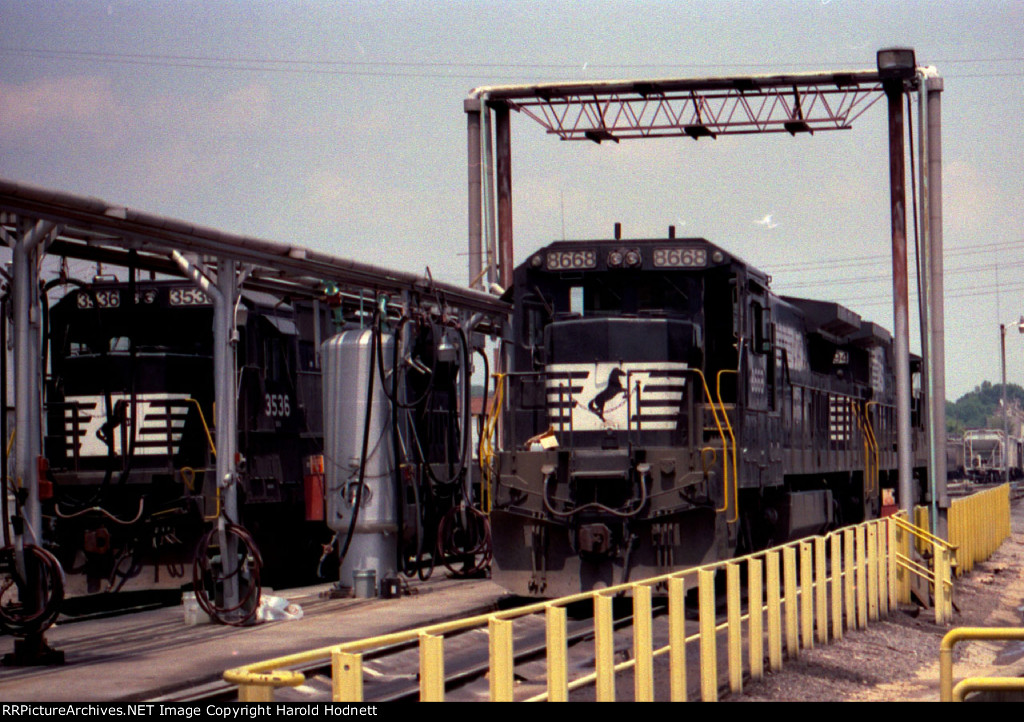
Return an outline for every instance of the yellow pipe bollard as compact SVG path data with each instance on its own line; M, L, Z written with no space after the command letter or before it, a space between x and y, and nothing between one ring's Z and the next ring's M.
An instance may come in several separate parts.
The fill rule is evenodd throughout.
M332 701L339 702L363 702L362 655L358 653L348 653L337 650L333 650L331 655L332 659Z
M669 616L670 694L673 702L687 701L686 646L685 589L685 581L682 577L671 578L668 583L669 599Z
M939 662L940 666L940 701L946 702L953 701L953 652L955 647L959 642L973 640L1024 640L1024 628L980 628L964 627L951 630L943 638L940 644Z
M730 682L730 689L733 693L742 691L743 664L742 651L740 569L739 564L731 563L726 565L727 591L727 612L728 666Z
M550 604L545 607L546 626L547 676L548 701L557 702L563 702L568 701L568 685L567 670L568 650L566 626L567 620L567 613L566 608Z
M800 542L800 606L801 648L806 649L813 648L813 578L812 573L813 563L811 542Z
M273 691L275 687L288 686L297 686L305 682L305 677L302 673L284 670L257 674L241 672L237 670L229 670L223 674L225 681L236 684L239 686L238 697L240 702L273 702Z
M832 630L833 639L841 639L843 635L843 597L842 588L843 578L842 551L841 547L842 535L838 533L833 533L830 540L831 554L831 596L832 604L831 608Z
M596 688L596 702L610 702L615 701L614 664L614 651L612 598L602 594L594 596L595 654Z
M748 561L748 583L749 653L750 675L753 680L761 680L764 675L764 663L763 588L763 563L758 559L751 557Z
M783 551L785 622L786 656L796 658L799 653L799 613L797 587L797 573L796 550L790 546L786 546Z
M634 671L635 701L654 701L653 637L652 608L652 589L646 585L634 585L633 593L634 635L633 639L635 666Z
M445 700L443 637L421 632L419 639L420 661L420 700L440 702Z
M715 571L702 569L698 573L699 583L699 618L700 640L701 692L703 701L718 701L718 680L714 581Z
M513 701L514 687L514 674L512 622L504 619L491 618L488 622L489 645L490 681L490 700L506 702Z
M769 651L769 667L771 671L776 671L782 668L782 630L779 563L779 551L772 551L767 554L767 596Z

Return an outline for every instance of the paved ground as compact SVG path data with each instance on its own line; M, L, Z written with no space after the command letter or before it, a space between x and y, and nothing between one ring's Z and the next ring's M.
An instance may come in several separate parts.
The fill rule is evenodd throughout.
M1024 625L1024 500L1018 499L1013 506L1011 535L989 561L976 565L974 570L957 582L954 600L956 617L950 627L936 625L931 610L902 610L860 632L849 632L838 643L801 652L796 660L786 660L782 670L746 687L743 694L727 697L734 701L939 701L938 651L941 639L952 627L973 626L988 627ZM1024 642L970 642L957 645L954 667L954 681L970 676L1024 676Z

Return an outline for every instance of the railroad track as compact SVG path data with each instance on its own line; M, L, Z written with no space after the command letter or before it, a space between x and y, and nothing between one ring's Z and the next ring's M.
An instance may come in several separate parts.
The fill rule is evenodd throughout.
M363 655L364 675L364 700L370 702L413 701L419 698L419 653L417 643L411 642L379 648ZM488 635L484 628L445 637L446 688L450 699L487 699ZM307 682L296 688L278 688L274 700L284 702L326 702L331 700L331 669L329 662L295 666L290 669L304 673ZM220 680L210 680L200 684L169 692L145 701L166 703L227 702L237 699L238 687ZM528 617L516 622L515 665L526 665L543 656L546 648L544 620L539 617ZM593 623L589 618L569 621L567 632L570 650L593 638ZM633 619L624 613L615 620L616 629L628 629Z
M363 700L369 703L418 700L419 696L419 651L417 643L403 643L363 654ZM445 699L451 701L483 701L489 698L488 632L479 628L445 637ZM514 659L515 699L525 699L546 693L546 631L543 615L518 618L514 624ZM570 619L567 625L568 658L567 663L569 684L592 675L595 668L593 619L585 613ZM313 663L289 668L303 673L306 679L301 686L276 688L274 695L275 702L324 703L333 700L330 663ZM237 700L238 687L219 680L210 681L146 700L150 702L223 703ZM616 661L624 661L632 658L632 628L631 601L621 598L615 606L614 641ZM655 603L653 611L653 641L656 649L668 644L668 622L665 605ZM687 655L692 698L699 698L699 658L695 642L689 642ZM617 698L630 700L633 696L632 674L622 672L616 676ZM593 685L586 685L569 696L573 701L593 700ZM688 637L698 631L696 618L687 621ZM721 639L719 657L724 661L725 639ZM663 655L657 662L668 665ZM724 614L719 614L719 623L725 620Z

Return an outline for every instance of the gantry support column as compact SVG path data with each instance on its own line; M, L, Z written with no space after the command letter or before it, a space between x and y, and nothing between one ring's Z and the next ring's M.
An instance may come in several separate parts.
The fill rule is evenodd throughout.
M909 328L906 221L903 99L904 95L904 76L899 76L882 81L888 104L891 223L894 318L894 361L896 368L897 419L897 454L899 478L899 507L910 515L915 500L913 496L911 421L911 393L909 351Z
M942 199L941 102L943 79L932 74L921 79L921 92L926 102L926 137L921 139L926 149L926 167L921 169L927 180L926 200L927 204L928 252L930 262L929 295L929 319L930 335L928 343L932 393L930 413L936 448L931 469L937 505L932 531L941 538L948 539L947 513L950 503L946 486L947 470L945 447L946 420L945 407L946 389L945 374L944 289L943 256Z

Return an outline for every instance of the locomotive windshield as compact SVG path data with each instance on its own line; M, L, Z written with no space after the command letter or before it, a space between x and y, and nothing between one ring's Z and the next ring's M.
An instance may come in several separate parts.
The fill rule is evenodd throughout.
M618 316L632 314L691 317L698 312L701 293L701 283L699 278L678 274L673 277L668 274L649 275L641 280L633 274L611 277L607 274L602 276L591 276L574 283L563 283L549 291L548 300L556 317L566 313L573 315L611 315Z
M71 358L110 354L125 354L130 353L133 341L135 352L140 354L153 353L195 356L212 356L212 334L209 318L197 318L194 323L182 323L181 312L151 309L144 319L124 317L118 318L104 317L101 323L77 320L64 328L62 345L66 357Z

